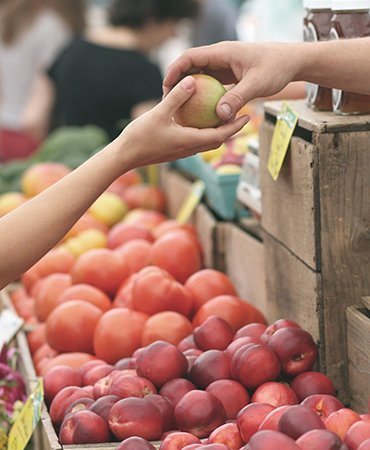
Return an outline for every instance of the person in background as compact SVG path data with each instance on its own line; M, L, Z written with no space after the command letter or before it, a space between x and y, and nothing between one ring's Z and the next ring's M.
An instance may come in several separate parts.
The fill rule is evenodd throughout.
M171 93L155 107L129 124L115 140L79 167L56 183L0 219L0 289L16 279L25 271L35 263L60 240L79 218L109 185L119 176L133 168L189 156L200 151L217 147L228 138L240 130L246 123L249 118L245 116L214 129L199 129L179 126L173 119L178 108L191 97L195 90L195 81L193 77L187 77L173 89Z
M41 137L47 133L49 120L53 106L57 105L61 125L78 126L93 124L103 128L111 139L115 138L123 127L122 123L137 117L154 106L162 96L162 75L157 65L150 60L150 53L175 33L176 26L181 19L194 16L197 12L197 0L113 0L108 12L109 26L89 30L84 36L76 39L63 51L45 74L39 78L25 113L25 123L28 129Z
M30 93L31 88L38 74L46 68L71 38L73 34L80 33L84 26L84 0L2 0L0 4L0 160L5 161L28 156L38 147L39 141L37 137L27 132L23 125L23 111Z

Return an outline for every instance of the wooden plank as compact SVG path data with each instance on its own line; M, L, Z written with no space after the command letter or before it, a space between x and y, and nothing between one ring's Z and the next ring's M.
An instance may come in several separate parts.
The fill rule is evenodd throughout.
M282 318L287 318L296 321L306 330L310 332L319 346L321 358L320 367L323 365L324 355L322 344L322 324L321 318L322 314L321 295L321 275L310 268L302 262L291 252L283 246L273 237L266 232L264 236L266 281L267 291L267 308L269 312L268 318L272 321Z
M370 397L370 354L369 350L370 346L370 313L364 308L352 306L347 309L347 326L349 365L350 404L351 408L360 413L367 413L368 407L367 402Z
M370 292L370 177L369 173L370 161L370 133L351 132L347 133L321 135L317 136L317 144L319 148L321 233L323 294L324 308L324 322L326 326L325 343L328 366L336 367L345 388L348 382L347 373L347 355L346 346L337 344L344 341L346 334L346 308L353 304L354 299L359 299Z
M320 257L318 235L319 211L317 207L318 169L318 159L316 147L300 138L294 137L291 142L290 149L287 154L278 179L274 181L266 169L274 127L271 123L264 122L260 132L260 164L261 170L260 174L262 195L262 227L273 236L287 247L304 262L314 270L319 270L320 264Z
M214 216L210 211L204 204L200 204L196 209L194 219L194 224L197 230L197 234L201 244L203 251L203 260L204 266L208 268L212 268L216 266L217 251L216 232L217 222Z
M239 296L258 307L268 318L269 312L267 305L265 277L264 250L263 243L240 228L230 223L226 223L218 228L219 237L218 241L222 243L224 259L224 271L230 277L236 288Z
M299 115L298 126L307 130L319 133L328 133L354 131L365 131L370 130L370 115L359 115L345 116L337 115L333 112L315 111L307 107L307 106L304 100L289 100L289 103ZM282 103L281 101L273 101L264 103L265 113L274 117L278 115L281 109Z

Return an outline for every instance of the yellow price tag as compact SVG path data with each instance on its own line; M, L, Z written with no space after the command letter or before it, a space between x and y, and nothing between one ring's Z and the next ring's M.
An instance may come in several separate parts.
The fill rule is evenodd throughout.
M153 186L158 186L159 182L159 174L158 165L154 164L147 166L147 175L148 183Z
M268 170L275 182L278 177L294 131L298 121L298 115L285 101L282 106L282 109L277 119L272 139L268 164Z
M36 386L19 413L10 431L8 441L8 450L24 450L34 431L41 416L41 410L43 399L43 388L42 379L38 378Z
M194 211L197 206L200 202L204 194L205 188L205 184L202 180L197 180L192 184L191 191L186 198L180 208L176 217L176 219L179 223L183 224L187 223Z

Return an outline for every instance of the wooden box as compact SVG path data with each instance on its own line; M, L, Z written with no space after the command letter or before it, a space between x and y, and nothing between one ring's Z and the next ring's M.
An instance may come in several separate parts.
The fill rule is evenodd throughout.
M267 170L267 164L275 122L281 108L281 102L266 103L265 117L260 134L260 173L261 183L267 291L267 305L273 318L286 317L296 320L313 334L319 345L320 350L319 367L332 378L343 402L349 401L348 376L348 361L346 339L346 308L353 304L353 300L367 294L370 290L370 116L339 117L331 113L316 112L308 109L303 101L293 101L289 104L299 113L299 120L278 179L274 182Z
M350 402L351 408L361 413L368 413L368 401L370 397L370 311L364 307L358 306L352 306L347 309L347 327L348 347L349 369Z

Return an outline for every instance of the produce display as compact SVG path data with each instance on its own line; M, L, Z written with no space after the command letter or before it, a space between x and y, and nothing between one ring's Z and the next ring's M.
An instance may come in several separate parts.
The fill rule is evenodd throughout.
M361 415L346 407L336 397L335 387L327 376L314 370L318 349L311 335L298 324L288 319L281 319L269 325L261 312L245 299L240 298L230 278L220 271L203 268L201 246L194 226L180 224L165 215L166 204L164 193L157 187L146 185L138 172L132 171L117 179L77 223L59 244L21 277L22 285L11 292L12 303L30 328L28 341L37 373L43 377L46 402L53 425L62 445L117 442L117 449L154 449L153 441L159 441L161 450L200 449L218 450L311 449L366 450L370 442L370 413ZM47 162L32 166L21 176L22 191L7 204L7 197L0 197L3 214L44 189L68 173L71 169L60 163Z

